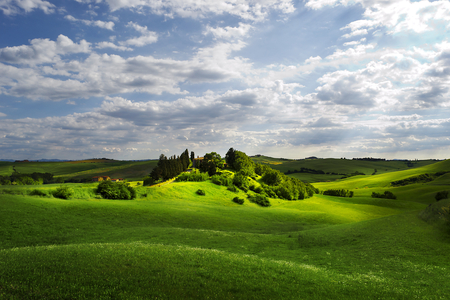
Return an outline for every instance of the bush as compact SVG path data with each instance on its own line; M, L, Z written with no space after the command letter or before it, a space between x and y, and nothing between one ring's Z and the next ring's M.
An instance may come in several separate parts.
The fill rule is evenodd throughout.
M96 192L100 194L103 198L108 199L119 199L130 200L136 198L136 193L135 189L125 182L114 182L107 180L99 183L98 187Z
M395 199L397 198L393 193L389 191L385 191L383 194L374 192L373 191L371 197L374 198L382 198L391 199Z
M47 193L43 191L38 189L34 189L35 190L31 190L29 193L29 195L34 196L47 196Z
M227 190L231 191L232 192L237 193L238 191L237 187L233 185L232 185L228 187L227 186Z
M240 172L235 174L233 180L233 184L245 192L247 192L249 187L248 177Z
M186 173L182 173L177 177L177 181L181 181L198 182L205 181L210 178L209 177L208 173L201 173L197 170L193 170L189 173L185 172Z
M264 191L264 189L260 186L259 186L255 188L254 191L255 192L259 194L263 193Z
M206 195L206 192L204 190L200 189L199 189L195 192L199 195L204 195L202 196Z
M218 174L211 176L211 181L216 184L219 185L227 186L231 186L232 184L232 180L227 175L223 174L220 175Z
M435 196L436 201L438 201L444 199L448 199L448 191L442 191L438 192Z
M255 203L259 205L264 207L268 207L271 206L270 202L266 196L257 194L255 195L249 195L248 198L250 202Z
M62 199L68 199L73 196L74 192L75 191L71 188L70 187L61 185L61 186L54 191L52 193L54 197Z
M143 185L146 186L150 186L154 184L155 182L155 181L152 177L148 176L146 177L144 177L143 181Z
M331 189L323 192L323 195L337 196L340 197L353 197L354 193L355 192L347 190L341 189L342 190L336 189Z
M238 197L234 197L232 201L238 204L242 205L244 203L244 199Z

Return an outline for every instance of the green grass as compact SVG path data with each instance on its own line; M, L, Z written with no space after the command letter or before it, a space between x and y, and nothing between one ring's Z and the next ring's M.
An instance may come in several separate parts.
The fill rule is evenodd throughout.
M340 174L350 174L357 171L369 175L373 174L376 168L376 174L382 174L421 167L436 163L434 160L422 160L409 162L413 164L413 167L409 167L405 161L368 161L344 159L334 159L330 158L326 159L311 159L299 160L279 159L263 156L258 157L252 157L252 160L259 163L267 164L271 167L285 173L289 171L300 170L302 167L317 170L321 170L325 172L332 172ZM288 175L306 182L319 182L333 181L342 177L342 175L319 174L303 173L296 173Z
M138 161L140 162L128 161L100 160L93 160L91 161L80 161L58 162L32 162L22 163L4 162L0 163L0 175L11 175L13 171L13 166L20 173L30 173L37 172L44 173L48 172L53 174L57 177L61 177L65 179L74 178L90 178L95 176L106 175L112 178L124 178L130 180L139 180L148 175L156 165L158 161L154 160L150 161Z
M71 200L64 200L46 196L30 196L29 192L36 188L49 193L60 185L22 186L0 186L0 299L281 299L447 299L450 292L449 282L450 234L447 226L435 226L436 211L448 212L448 200L434 201L436 191L449 190L446 175L428 183L392 188L388 182L419 174L450 170L450 161L430 165L372 176L359 176L337 181L314 184L321 189L343 188L355 191L355 198L344 198L320 195L300 201L271 200L272 207L262 207L250 202L242 191L235 193L210 182L177 182L161 186L139 187L137 200L127 201L98 199L94 191L96 184L68 184L77 193ZM398 196L397 200L370 198L372 191L380 192L391 190ZM242 206L231 201L236 196L246 199ZM206 196L196 195L198 188L206 191Z

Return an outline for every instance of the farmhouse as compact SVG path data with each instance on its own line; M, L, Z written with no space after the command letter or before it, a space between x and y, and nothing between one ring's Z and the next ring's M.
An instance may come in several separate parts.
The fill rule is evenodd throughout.
M199 156L193 160L192 163L192 167L194 168L198 168L203 160L205 158L203 157L199 157Z
M111 180L112 179L108 176L96 176L92 178L92 181L95 182L107 180Z
M114 178L110 180L114 182L119 182L125 180L122 178Z

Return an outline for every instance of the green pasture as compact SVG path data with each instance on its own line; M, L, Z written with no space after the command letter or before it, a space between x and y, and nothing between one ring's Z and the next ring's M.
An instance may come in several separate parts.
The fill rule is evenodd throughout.
M157 160L143 161L124 161L102 160L86 161L51 162L0 162L0 175L11 175L14 167L18 173L27 173L27 174L35 172L44 173L52 173L56 177L60 177L65 179L74 178L78 179L104 175L113 178L122 178L130 180L139 180L148 175L158 162Z
M300 171L301 167L316 170L321 170L327 173L350 174L356 172L360 172L369 175L373 174L376 170L376 175L405 170L412 170L416 168L425 166L436 163L436 160L401 161L394 160L384 161L369 161L345 159L337 159L333 158L321 159L307 159L299 160L277 159L264 156L252 157L253 162L267 164L271 167L285 173L289 171L293 172L296 170ZM340 175L322 174L302 173L295 173L288 175L297 178L305 182L313 183L314 182L321 182L334 181L344 176Z
M76 191L73 199L65 200L52 197L50 192L60 186L56 184L33 186L0 186L0 299L448 299L450 274L448 264L450 256L450 231L447 225L434 222L449 210L450 201L433 199L437 191L450 190L449 177L445 174L428 183L396 187L389 186L389 182L419 174L450 170L450 160L376 175L357 176L338 181L314 183L320 190L341 188L350 189L356 194L352 199L320 195L297 201L270 199L272 207L261 207L248 201L244 192L234 193L210 182L181 182L145 187L133 182L138 192L137 200L102 200L95 192L96 184L67 184ZM371 198L372 191L381 192L388 189L399 197L395 200ZM33 188L45 192L49 196L29 196ZM246 199L242 206L231 201L236 196ZM204 189L206 196L196 195L197 189Z

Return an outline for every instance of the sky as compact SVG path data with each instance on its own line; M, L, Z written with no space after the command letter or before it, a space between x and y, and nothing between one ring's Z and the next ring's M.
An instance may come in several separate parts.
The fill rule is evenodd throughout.
M130 160L158 158L160 154L179 155L186 149L200 155L213 151L223 155L232 147L251 155L260 154L283 158L328 157L378 157L390 159L450 159L450 1L441 0L175 0L0 0L0 159L63 159L108 158Z

